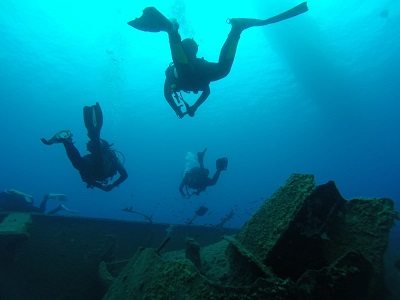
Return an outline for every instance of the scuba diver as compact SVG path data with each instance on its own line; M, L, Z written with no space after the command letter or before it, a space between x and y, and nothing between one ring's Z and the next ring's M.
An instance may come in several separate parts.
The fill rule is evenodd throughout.
M189 38L182 40L178 31L179 25L174 18L169 20L154 7L148 7L143 10L143 15L139 18L128 22L129 25L141 31L156 32L167 32L169 37L170 48L173 61L165 71L166 77L164 85L164 97L180 119L187 115L193 117L196 111L203 102L207 99L210 94L210 83L221 79L227 76L230 72L235 56L240 36L243 30L257 26L263 26L281 21L298 15L308 11L307 3L304 2L287 11L265 20L258 19L236 18L228 19L226 23L231 24L231 29L225 42L220 52L218 63L209 62L203 58L197 58L198 45L194 40ZM182 97L181 90L188 93L192 92L196 94L201 91L201 94L191 107ZM180 110L185 105L185 111Z
M0 193L0 211L10 212L14 212L45 213L46 211L47 203L49 199L57 200L61 202L65 202L68 198L63 194L50 194L48 193L44 195L39 207L34 206L34 200L32 196L22 192L12 189L10 189ZM67 208L64 204L60 204L55 208L48 212L48 214L53 215L62 210L71 213L77 213L77 211L71 210Z
M49 140L42 138L41 141L46 145L51 145L55 143L62 143L66 151L68 157L74 168L78 170L83 181L87 184L87 188L93 188L95 187L107 192L116 187L127 179L128 175L126 170L116 154L117 150L111 148L113 144L109 144L106 140L100 138L100 133L103 123L103 115L99 103L89 107L85 106L83 111L84 113L84 122L88 132L89 141L87 144L87 150L91 153L82 157L72 141L72 133L68 130L64 130L60 131ZM119 172L119 178L110 184L109 181Z
M181 183L179 187L180 192L183 197L189 199L193 195L198 195L202 192L205 191L208 186L212 186L216 184L222 171L227 170L228 162L228 158L220 158L216 160L216 168L217 170L212 178L208 178L209 170L204 168L204 156L207 148L200 152L197 153L199 167L194 167L187 171L185 173ZM195 191L190 194L189 189L194 189Z

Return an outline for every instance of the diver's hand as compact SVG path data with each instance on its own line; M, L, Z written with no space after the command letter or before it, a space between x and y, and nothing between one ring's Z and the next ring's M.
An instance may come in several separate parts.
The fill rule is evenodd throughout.
M184 105L186 109L186 112L183 114L186 114L190 116L190 117L194 117L194 116L196 109L191 106L183 99L180 100L182 100Z
M177 116L180 120L181 119L188 113L184 112L186 113L179 112L178 114L177 112Z
M175 112L178 118L181 119L187 114L186 112L182 112L181 109L181 107L184 105L179 105L179 106L175 108L173 106L173 109Z
M108 184L110 185L106 185L102 186L102 187L101 189L106 192L107 192L111 191L114 187L114 185L112 184Z
M182 192L181 193L182 197L185 199L190 199L190 194L186 194Z
M196 109L194 108L192 107L194 106L187 106L187 110L186 112L190 117L194 117Z

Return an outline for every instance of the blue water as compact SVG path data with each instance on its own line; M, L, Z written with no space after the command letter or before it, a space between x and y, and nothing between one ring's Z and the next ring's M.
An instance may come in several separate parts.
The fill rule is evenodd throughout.
M233 209L235 216L227 225L234 227L242 226L259 206L293 173L313 173L318 184L335 181L343 197L388 197L395 200L399 209L400 131L400 1L362 0L309 1L310 12L290 20L262 28L251 28L242 34L233 68L227 78L211 84L211 96L199 109L194 118L178 119L163 98L164 71L171 61L167 36L163 33L146 33L134 29L125 23L139 16L149 1L62 1L1 0L0 5L0 138L2 147L0 159L1 173L0 189L12 188L31 194L38 203L45 193L65 193L68 197L67 207L79 211L80 216L136 220L144 220L141 216L120 211L127 206L153 217L154 222L184 223L200 205L208 206L209 213L196 219L196 224L215 224ZM61 145L45 146L39 140L43 137L50 138L57 130L68 129L73 132L76 145L84 155L87 138L82 116L83 105L92 105L97 101L101 104L105 118L101 136L114 144L126 157L125 166L129 174L128 180L109 193L87 189L69 162ZM279 1L279 7L272 1L206 1L152 1L150 5L154 5L168 17L176 17L180 23L182 37L194 37L200 46L198 55L215 62L230 27L224 21L230 17L267 18L293 6L299 2ZM229 157L229 169L222 174L218 183L199 196L186 201L180 196L178 189L188 152L196 153L206 148L205 165L214 172L216 158ZM195 98L185 95L186 100L192 103Z

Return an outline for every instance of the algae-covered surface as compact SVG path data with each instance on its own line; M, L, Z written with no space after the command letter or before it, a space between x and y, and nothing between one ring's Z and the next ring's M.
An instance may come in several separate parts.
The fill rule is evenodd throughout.
M366 258L377 268L376 272L383 272L383 267L382 260L389 241L389 237L388 233L394 225L396 214L393 201L385 198L381 199L371 198L373 199L353 199L348 201L344 211L338 216L338 220L331 228L327 234L325 252L328 257L335 259L338 252L350 251L355 249L361 251Z
M12 213L7 216L0 224L0 235L11 235L20 236L18 235L25 236L29 236L28 229L30 223L32 222L30 214L26 213Z
M389 294L384 283L383 255L387 247L390 229L394 226L394 220L398 217L391 199L344 200L332 181L316 187L313 175L293 174L260 208L243 228L234 236L225 236L223 241L198 249L196 242L192 239L188 240L186 249L165 254L161 256L153 249L142 249L137 251L123 271L114 279L104 299L294 299L357 299L364 300L387 299Z
M265 259L269 252L287 229L290 220L296 215L306 199L310 196L315 185L314 175L303 175L297 174L288 179L285 185L277 190L259 209L237 235L236 238L248 249L261 260Z

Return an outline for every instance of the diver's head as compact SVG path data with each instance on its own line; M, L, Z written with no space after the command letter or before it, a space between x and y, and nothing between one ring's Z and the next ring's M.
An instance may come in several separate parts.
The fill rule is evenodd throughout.
M110 145L106 140L100 139L100 147L101 151L104 151L108 149L112 146L112 144ZM87 144L87 150L92 153L96 151L95 147L97 146L93 140L89 140L89 142Z
M188 58L191 59L196 58L196 57L198 50L198 46L194 39L189 38L185 38L187 39L182 40L182 46Z

